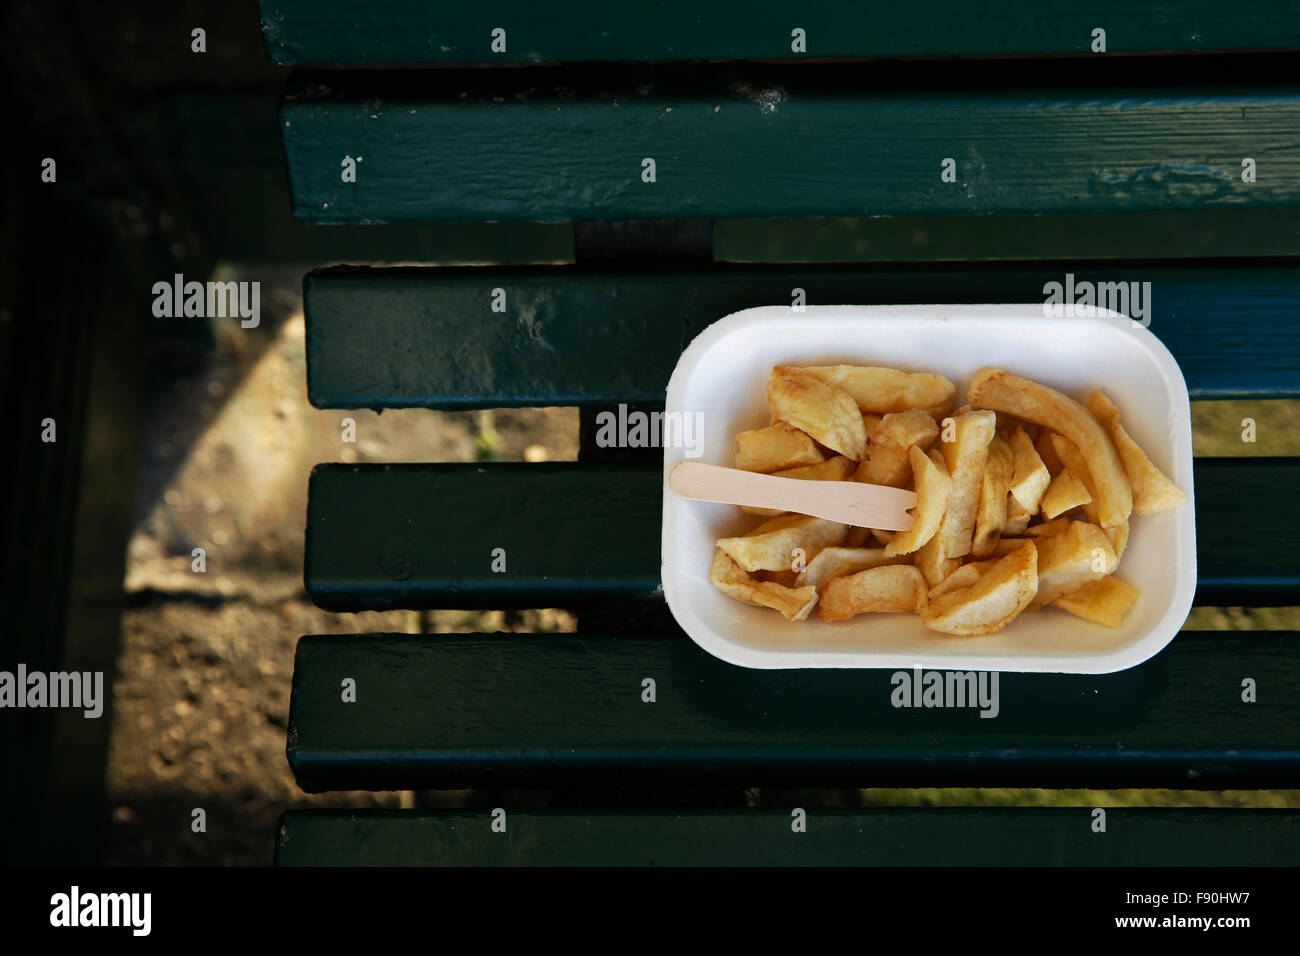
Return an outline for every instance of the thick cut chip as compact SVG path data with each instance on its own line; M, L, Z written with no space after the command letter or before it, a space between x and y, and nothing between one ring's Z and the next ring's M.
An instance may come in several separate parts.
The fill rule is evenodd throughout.
M1029 511L1024 509L1014 495L1009 494L1007 498L1007 518L1003 525L1002 532L1003 537L1015 537L1023 534L1028 526L1032 516Z
M743 432L737 435L739 449L735 461L737 469L766 473L817 464L823 461L824 456L809 435L783 422L778 422L767 427Z
M1001 558L979 573L977 579L968 586L954 589L931 598L921 608L922 621L927 627L944 633L962 636L986 635L998 632L1027 607L1037 591L1037 552L1033 542L1027 542L1015 551Z
M1023 534L1028 537L1044 537L1053 536L1065 530L1074 519L1067 516L1063 516L1035 525L1029 525Z
M970 553L978 557L983 557L992 553L1007 518L1007 501L1014 468L1014 456L1010 444L999 436L995 435L989 444L976 516L976 521Z
M759 581L765 581L777 583L790 588L795 588L798 586L797 582L798 574L792 570L784 571L763 571L755 573L754 578Z
M1098 493L1084 457L1077 447L1059 434L1054 434L1051 440L1053 445L1064 464L1063 470L1069 470L1084 485L1090 499L1082 504L1086 520L1091 523L1100 525L1100 505Z
M1069 593L1090 582L1098 580L1113 572L1117 564L1117 558L1108 538L1100 527L1091 523L1075 521L1070 523L1065 530L1054 536L1037 539L1039 554L1038 577L1038 592L1032 604L1035 608L1054 601L1059 597Z
M866 456L867 435L862 415L852 397L844 391L820 380L800 369L787 366L775 366L769 378L767 395L773 421L784 421L804 432L823 445L856 461L862 461Z
M959 559L949 558L944 555L939 535L938 532L915 553L913 564L922 572L928 584L932 586L938 584L955 570L961 563Z
M838 481L847 480L857 468L857 463L843 456L835 456L821 463L807 466L780 471L773 473L775 477L822 481ZM778 510L741 505L742 510L753 515L770 516L784 513Z
M940 432L933 418L923 411L914 409L885 415L869 436L868 459L862 462L853 477L855 481L899 487L905 485L911 473L909 465L909 452L912 447L919 446L925 452Z
M928 599L933 600L948 592L968 587L976 583L983 574L998 562L996 558L982 561L969 562L960 566L939 583L931 588L928 594Z
M1053 519L1077 507L1089 504L1093 501L1092 495L1084 484L1070 468L1063 468L1052 481L1041 501L1041 512L1046 519Z
M1087 406L1109 431L1132 488L1134 512L1140 515L1154 514L1177 507L1187 500L1186 494L1154 464L1132 438L1122 424L1122 417L1118 409L1100 389L1095 389L1088 398Z
M896 534L885 550L891 555L904 555L917 551L936 534L947 506L948 499L952 484L940 455L938 463L922 451L920 447L913 445L909 451L909 457L914 479L914 489L918 497L912 528Z
M835 578L881 566L903 563L903 559L887 555L884 549L855 547L827 547L817 553L795 580L795 587L813 586L821 591L828 582Z
M942 453L953 484L945 514L937 535L946 558L961 558L970 552L989 444L995 434L996 416L992 411L972 411L956 416L952 421L953 441L940 441L938 447Z
M1103 527L1113 527L1128 519L1133 507L1132 490L1112 440L1093 414L1084 406L1056 390L995 368L985 368L976 373L968 390L968 399L973 405L1012 415L1053 429L1077 446L1087 462L1093 496L1098 504L1100 522Z
M866 527L850 526L844 540L843 545L847 547L863 547L872 537L871 529Z
M1122 558L1127 546L1129 535L1130 523L1126 522L1121 525L1105 530L1115 552L1117 561Z
M773 472L773 476L796 479L826 481L837 481L848 480L859 464L844 456L837 455L817 464Z
M1009 490L1023 510L1030 515L1036 514L1042 497L1051 481L1052 476L1026 431L1023 427L1016 427L1011 433L1009 440L1014 457L1013 478Z
M1002 537L998 542L993 552L993 557L1002 557L1014 551L1023 545L1026 541L1031 539L1016 537Z
M1113 424L1122 420L1122 416L1117 406L1099 388L1095 387L1084 404L1105 429L1110 429Z
M861 411L879 415L911 409L922 409L936 419L941 418L952 406L955 394L954 384L942 376L930 373L908 373L891 368L840 365L836 366L810 367L804 370L825 382L842 389L853 397Z
M1052 604L1078 617L1109 628L1118 628L1126 614L1140 595L1140 590L1112 576L1108 576L1084 585L1068 594L1060 596Z
M760 525L747 535L720 539L716 542L716 546L728 554L747 572L763 570L780 571L792 569L796 560L795 549L802 549L804 561L812 559L822 548L841 544L849 526L817 517L791 514L786 514L772 519Z
M715 551L710 573L710 581L720 592L750 605L776 609L789 621L801 621L806 619L818 600L817 590L812 587L794 589L774 581L757 581L752 578L728 555L720 549Z
M1053 437L1057 434L1049 429L1043 428L1034 443L1035 450L1048 470L1050 476L1054 477L1065 466L1056 452Z
M864 427L868 436L882 420L883 416L867 413L863 415Z
M882 566L831 579L822 592L818 613L822 620L829 622L842 621L864 612L914 612L920 609L925 600L926 583L921 573L910 564Z

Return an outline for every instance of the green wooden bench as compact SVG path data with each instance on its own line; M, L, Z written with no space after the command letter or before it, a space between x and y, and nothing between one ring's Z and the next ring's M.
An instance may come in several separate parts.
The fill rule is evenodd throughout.
M792 835L789 810L654 808L662 788L965 786L1253 788L1296 786L1300 776L1300 634L1185 632L1150 662L1113 676L1003 675L997 720L966 710L894 709L888 672L748 671L712 659L665 615L659 583L660 453L602 449L593 440L596 409L659 405L676 356L705 325L741 307L786 303L797 286L811 303L1032 302L1061 277L1152 282L1152 330L1180 360L1193 399L1300 397L1296 208L1300 203L1300 87L1273 56L1122 58L1089 54L1093 27L1107 28L1108 53L1300 49L1300 18L1260 5L1258 18L1203 3L1041 7L1019 32L946 3L923 23L879 4L791 21L784 8L655 6L653 16L591 3L562 21L520 2L433 14L408 0L353 6L319 0L262 0L264 39L275 62L319 65L565 62L539 69L331 71L296 75L280 112L294 212L305 223L573 222L573 263L524 266L318 269L304 280L309 398L319 408L578 406L583 410L580 462L543 464L319 465L311 476L304 581L314 601L329 609L565 607L579 611L578 634L304 636L295 666L287 757L304 790L522 788L593 794L572 811L505 808L511 840L499 840L492 811L287 812L277 842L278 863L1286 863L1300 850L1300 815L1285 811L1113 810L1117 840L1090 842L1089 810L806 809L817 825ZM1300 506L1285 492L1300 480L1300 459L1197 459L1199 605L1300 605ZM808 237L813 217L890 217L816 226L908 242L915 232L943 234L943 262L855 261L809 264L732 261L775 246L778 260L837 258ZM658 64L680 61L806 58L790 44L798 27L812 57L1082 55L1070 60ZM600 805L613 783L644 793L642 810ZM489 569L495 547L507 549L508 572ZM956 160L957 182L940 181L943 159ZM1243 679L1257 681L1258 702L1242 702ZM356 681L356 702L340 701L340 681ZM641 700L643 678L656 679L655 704ZM493 53L490 29L506 30L505 51Z

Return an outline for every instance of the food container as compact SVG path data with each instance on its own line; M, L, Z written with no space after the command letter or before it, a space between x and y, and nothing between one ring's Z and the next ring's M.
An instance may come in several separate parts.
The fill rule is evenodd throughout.
M706 328L681 355L667 389L665 424L677 414L699 423L701 434L666 448L662 540L662 580L667 603L678 623L702 649L728 662L752 668L920 668L1104 674L1134 666L1161 650L1183 625L1192 604L1196 580L1192 441L1189 398L1183 376L1173 356L1147 328L1117 313L1099 310L1092 317L1050 317L1037 305L809 306L798 312L788 306L752 308L729 315ZM866 613L845 622L787 621L773 610L745 605L717 591L707 579L716 538L748 532L760 520L733 506L683 499L668 488L667 475L679 461L692 460L733 467L737 432L770 424L764 388L771 368L775 365L860 364L940 373L954 382L961 405L971 376L982 367L995 366L1055 388L1082 402L1092 387L1101 387L1120 409L1125 427L1154 463L1189 495L1185 504L1161 514L1131 517L1131 538L1116 575L1142 592L1118 629L1104 628L1049 606L1023 614L996 635L953 637L928 630L916 614Z

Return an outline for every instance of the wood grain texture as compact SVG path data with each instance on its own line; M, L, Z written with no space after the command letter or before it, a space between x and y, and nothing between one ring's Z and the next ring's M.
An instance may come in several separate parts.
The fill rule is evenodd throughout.
M1300 255L1300 233L1294 228L1295 212L1287 208L1249 208L1211 207L1206 209L1138 212L998 215L971 217L924 215L867 218L767 219L733 219L716 221L713 232L713 256L718 261L757 263L977 262L1051 260L1072 261L1233 258L1238 259Z
M291 91L280 112L295 214L304 221L326 223L416 221L860 216L1127 211L1300 205L1300 90L1296 86L1212 89L912 89L821 86L817 74L761 74L709 85L711 75L670 77L620 91L604 86L557 87L549 76L475 78L476 88L441 77L330 77L302 83ZM340 180L344 157L361 159L355 183ZM1260 163L1257 182L1241 182L1243 156ZM956 182L941 182L941 160L956 161ZM645 158L655 159L655 182L642 181Z
M928 4L925 9L882 2L793 6L767 0L700 4L671 0L633 5L590 0L571 0L562 10L521 0L460 6L403 0L372 0L362 5L340 0L260 0L261 25L271 61L288 64L427 64L758 58L1084 54L1091 52L1093 28L1106 27L1109 53L1300 48L1300 22L1288 7L1256 0L1231 7L1203 0L1175 4L1164 0L1102 0L1084 7L1062 0L988 8L947 0ZM800 26L806 33L806 54L792 51L791 30ZM491 30L498 25L506 30L506 50L493 52Z
M409 407L465 408L662 402L666 385L682 349L708 323L746 307L790 303L792 288L805 288L808 304L1042 302L1044 284L1074 273L1076 281L1151 282L1150 328L1176 356L1193 398L1300 397L1300 273L1290 259L1245 264L1084 263L893 266L769 266L716 264L706 267L618 268L578 266L524 268L336 269L313 272L304 280L309 398L320 408ZM503 291L505 311L492 312L494 289Z
M566 463L519 464L487 463L476 465L318 465L311 475L305 557L307 590L318 605L337 610L403 607L511 608L606 604L617 599L650 598L659 592L659 529L661 518L661 469L612 464L597 467ZM493 551L504 548L506 571L493 572Z
M891 808L807 809L807 831L793 834L790 810L672 810L517 811L506 807L509 840L492 831L490 811L405 812L310 810L286 812L281 818L275 860L279 866L939 866L978 865L1063 866L1238 866L1293 865L1300 852L1300 814L1292 810L1107 808L1107 839L1100 839L1091 830L1092 808Z
M576 607L658 595L660 587L662 466L559 463L496 463L411 465L321 465L313 471L310 485L305 564L305 583L314 602L327 609ZM1300 486L1300 458L1196 459L1198 604L1260 606L1300 604L1300 502L1286 490ZM507 572L493 573L491 551L499 546L507 551Z
M338 789L397 789L582 785L613 778L639 784L714 783L743 786L781 786L1286 787L1300 783L1300 670L1295 667L1299 636L1290 632L1187 632L1142 666L1104 676L1000 674L998 717L986 719L970 708L894 708L890 670L750 670L714 659L679 632L654 636L537 634L309 636L300 640L294 669L288 756L299 785L309 792ZM1241 702L1241 680L1248 675L1259 683L1259 702ZM356 702L340 702L340 680L356 680ZM656 680L656 703L642 702L642 679Z

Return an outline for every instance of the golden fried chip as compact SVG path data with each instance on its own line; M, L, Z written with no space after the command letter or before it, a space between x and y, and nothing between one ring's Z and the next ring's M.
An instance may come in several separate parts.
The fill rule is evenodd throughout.
M1042 428L1034 443L1034 449L1049 472L1049 476L1054 477L1060 472L1064 465L1055 449L1053 438L1057 433L1047 428Z
M1024 428L1017 426L1011 433L1009 440L1014 458L1013 477L1009 490L1022 510L1029 515L1036 514L1042 497L1050 483L1052 476Z
M937 446L943 454L952 485L947 508L936 537L940 540L944 556L948 558L961 558L970 552L989 444L994 436L996 417L992 411L973 411L958 415L951 420L951 441L941 441ZM941 437L948 437L948 428L946 424Z
M828 622L843 621L863 612L914 612L920 609L926 595L926 583L921 573L912 565L901 564L882 566L831 579L823 590L818 613L822 620Z
M747 604L776 609L789 621L800 621L805 620L818 600L817 590L812 587L794 589L773 581L757 581L749 577L741 567L728 555L720 549L716 552L710 571L710 581L719 591Z
M981 573L972 584L943 593L926 601L920 611L923 623L930 628L944 633L965 636L987 635L998 632L1028 606L1037 591L1037 552L1033 542L1027 542L1015 551L999 559Z
M1028 511L1024 509L1014 495L1008 493L1007 500L1007 517L1002 528L1002 537L1016 537L1022 535L1028 526L1032 516Z
M802 587L811 585L821 591L831 579L881 566L904 563L904 559L890 556L882 548L840 547L823 548L796 577L794 586Z
M1109 430L1113 424L1122 420L1122 416L1118 408L1101 389L1095 387L1084 404L1104 428Z
M1093 499L1088 489L1070 468L1063 468L1052 481L1041 501L1041 512L1046 519L1053 519L1079 506L1090 504Z
M955 385L942 376L930 373L908 373L890 368L841 365L805 368L806 372L849 393L863 412L883 415L908 409L922 409L936 419L941 418L952 405L955 394Z
M1016 537L1002 537L998 542L993 551L993 557L1002 557L1016 550L1031 539Z
M1100 502L1097 490L1083 455L1076 446L1059 434L1053 434L1051 441L1055 450L1063 463L1063 470L1068 469L1084 486L1091 499L1082 505L1087 522L1100 525Z
M918 445L924 452L939 434L939 429L932 417L922 410L912 409L906 411L886 414L870 435L867 460L862 462L853 477L857 481L903 488L911 474L909 463L909 449Z
M1037 539L1039 554L1038 577L1038 592L1031 605L1035 608L1051 602L1091 581L1095 581L1113 572L1117 563L1116 555L1103 529L1093 523L1073 521L1059 534Z
M777 583L789 588L795 588L799 586L797 583L798 574L792 570L787 570L783 571L764 571L756 572L753 576L756 580Z
M826 383L800 369L787 366L775 366L769 378L767 395L773 421L784 421L806 433L821 444L856 461L862 461L866 456L867 435L862 416L852 397L844 391Z
M1087 408L1054 389L995 368L985 368L976 373L968 390L968 398L973 405L1013 415L1054 429L1076 446L1084 457L1091 480L1088 484L1093 498L1098 504L1100 522L1103 527L1113 527L1128 519L1133 507L1132 492L1128 479L1110 436Z
M1111 543L1116 555L1117 561L1122 558L1127 546L1129 535L1130 523L1126 522L1121 525L1109 529L1105 529L1107 536Z
M943 552L940 536L937 532L929 541L914 553L913 563L922 573L928 584L932 586L939 583L956 569L961 563L959 559L949 558Z
M1140 515L1154 514L1177 507L1187 500L1186 494L1154 464L1131 437L1122 424L1122 417L1117 408L1099 389L1094 389L1088 398L1087 406L1109 431L1133 491L1133 511Z
M747 573L761 570L780 571L792 569L796 559L795 550L802 549L804 562L812 559L822 548L841 544L847 531L847 525L811 516L785 514L767 521L746 535L719 539L715 545L731 556Z
M989 443L977 509L975 526L970 553L977 557L983 557L991 554L1007 519L1006 511L1009 487L1013 476L1014 456L1010 444L996 434Z
M1107 576L1096 581L1088 583L1068 594L1063 595L1052 601L1053 605L1081 618L1109 628L1119 628L1124 616L1140 596L1139 589L1112 576Z
M775 472L775 477L822 481L838 481L847 480L858 466L856 462L843 456L835 456L821 463L802 467ZM742 510L750 514L765 516L772 516L784 513L778 510L741 505Z
M1028 537L1043 537L1055 535L1065 530L1074 519L1067 516L1062 516L1052 520L1029 525L1023 534Z
M985 572L998 562L996 558L987 560L970 562L961 565L939 583L931 588L928 593L928 599L933 600L949 592L965 588L975 584Z
M824 457L814 441L805 433L784 422L778 422L768 427L741 432L737 436L739 449L734 464L739 470L767 473L822 463Z
M937 463L918 446L913 444L908 453L914 478L914 489L918 496L918 502L913 513L914 521L910 530L896 534L884 551L891 555L901 555L915 552L930 540L937 532L946 508L952 484L940 454Z
M871 529L866 527L850 526L843 542L843 546L856 548L865 546L868 541L872 538Z

